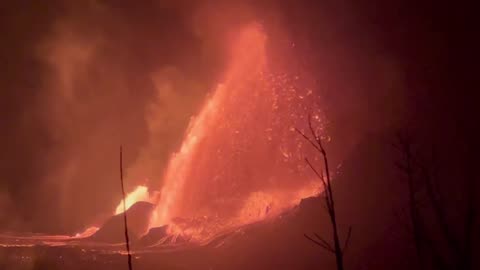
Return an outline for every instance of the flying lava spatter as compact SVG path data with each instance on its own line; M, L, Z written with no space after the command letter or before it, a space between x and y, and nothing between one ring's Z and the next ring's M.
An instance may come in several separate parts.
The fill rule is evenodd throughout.
M243 30L237 42L232 61L226 76L226 80L224 84L218 86L213 95L209 98L201 111L196 117L192 119L179 152L175 153L171 159L168 165L165 176L164 185L161 191L160 199L156 213L156 224L163 224L168 223L178 209L174 209L182 198L182 191L186 182L192 171L193 163L198 162L196 158L201 145L206 137L209 136L209 131L215 130L222 124L228 121L226 113L228 106L232 106L234 102L238 99L238 93L233 92L240 89L234 86L240 78L248 80L248 76L257 76L264 70L265 60L265 44L266 38L255 26L251 26Z
M268 66L267 43L268 39L260 24L251 23L239 31L231 46L229 63L223 77L222 83L217 86L208 98L200 111L190 122L179 151L173 154L167 165L160 194L151 222L151 227L169 224L176 218L204 218L220 220L224 223L239 225L257 220L273 214L292 206L302 198L317 193L319 185L313 178L305 175L304 157L309 151L304 145L304 141L293 131L294 127L305 128L307 114L312 113L316 125L322 128L322 115L319 110L312 111L316 105L311 89L298 88L294 83L299 77L273 73Z

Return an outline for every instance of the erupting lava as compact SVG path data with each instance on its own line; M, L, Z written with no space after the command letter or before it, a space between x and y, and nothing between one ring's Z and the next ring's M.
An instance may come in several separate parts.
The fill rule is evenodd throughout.
M311 177L305 175L305 165L302 159L311 151L294 131L294 127L305 128L307 114L312 114L315 125L321 128L323 123L320 111L311 111L318 106L311 90L295 86L299 77L273 73L269 67L266 50L267 38L259 24L250 24L242 29L233 43L229 63L222 82L213 91L196 117L192 118L179 151L172 156L167 166L159 199L152 217L150 227L154 227L174 223L179 226L187 220L178 221L178 217L190 219L196 228L185 225L182 230L193 230L192 234L209 234L207 226L213 231L230 226L237 226L272 216L298 203L300 199L319 192L319 184Z
M311 115L314 126L320 134L324 123L318 100L318 95L312 95L313 91L301 83L300 76L270 63L267 51L268 39L260 24L249 24L240 30L232 43L228 64L220 84L210 94L198 114L191 119L179 151L172 155L166 167L160 192L149 192L147 186L139 185L125 197L125 209L121 200L116 208L113 216L99 228L93 226L73 236L24 237L32 243L45 243L49 241L56 245L69 241L96 241L104 238L117 240L118 235L123 236L124 224L120 214L135 204L128 212L135 212L129 222L129 229L138 237L147 237L138 241L147 241L149 247L162 244L166 238L175 239L180 236L185 241L206 241L222 233L243 225L274 217L298 204L301 199L319 193L320 184L303 160L308 155L313 162L318 161L318 156L309 144L295 132L295 127L303 131L308 129L307 115ZM10 245L14 237L7 235L2 238Z
M137 237L143 237L137 241L151 247L164 244L167 239L174 245L179 237L185 241L207 242L214 237L243 225L275 217L299 203L301 199L320 192L320 183L303 161L308 155L314 163L318 156L309 144L295 132L295 128L305 131L308 127L307 115L311 115L316 129L323 129L323 119L317 95L312 95L313 91L301 83L300 76L270 63L267 52L268 38L259 24L250 24L241 29L232 43L230 57L222 81L208 97L197 115L191 119L179 151L173 154L166 167L160 192L149 192L147 186L139 185L125 197L125 210L122 201L117 206L113 216L100 227L91 227L73 236L23 237L27 244L37 243L55 245L85 241L97 241L102 238L114 243L123 237L123 219L118 216L130 207L129 230ZM9 245L13 244L14 236L5 235L2 239Z
M202 144L206 137L223 124L227 124L228 118L227 111L232 104L238 97L234 91L236 90L235 84L238 83L238 79L244 77L243 79L248 80L248 76L255 77L264 70L265 62L265 42L267 37L256 28L259 26L251 26L242 32L235 46L231 65L226 75L226 81L223 85L219 85L213 94L207 101L204 107L197 117L193 118L188 129L184 140L179 152L175 153L168 165L165 177L165 183L162 189L154 223L159 224L168 223L178 210L181 202L185 183L192 173L196 162L201 162L197 158Z
M197 117L193 118L188 129L184 140L179 152L174 154L168 165L165 177L165 183L162 189L155 220L156 224L166 224L177 213L183 193L185 183L187 179L192 177L195 164L199 162L198 156L201 149L201 145L205 143L206 137L213 135L213 131L229 121L229 106L234 106L236 102L241 102L240 97L235 91L240 78L247 80L252 79L248 77L257 77L264 70L265 62L265 42L267 37L256 28L259 26L250 26L241 33L234 50L234 54L232 63L226 77L226 81L223 85L219 85L214 93L207 101L202 110ZM215 166L213 163L209 166Z
M125 210L127 210L134 204L139 201L144 201L149 202L150 200L150 195L147 187L142 185L135 187L135 190L128 194L125 199ZM115 215L120 214L124 212L123 200L121 200L117 207L116 206Z

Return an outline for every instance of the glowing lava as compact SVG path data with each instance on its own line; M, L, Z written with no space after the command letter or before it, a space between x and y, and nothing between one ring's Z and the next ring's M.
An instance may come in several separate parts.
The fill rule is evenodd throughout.
M268 38L259 24L250 24L241 29L232 43L228 64L220 84L210 94L196 116L191 119L178 152L174 153L167 164L159 194L148 190L144 185L138 186L125 197L126 210L139 201L149 202L149 212L155 204L154 213L137 216L133 215L128 224L139 226L143 229L167 225L167 234L155 246L171 236L175 239L180 236L187 241L205 241L240 226L274 217L299 203L301 199L320 192L320 183L305 164L304 158L309 157L312 162L318 161L318 155L304 139L295 132L295 128L307 131L307 115L311 114L313 123L318 132L322 133L324 123L317 95L302 83L298 75L270 63L267 52ZM56 245L89 237L100 230L96 227L91 227L73 236L47 236L23 237L26 245L38 243ZM11 245L17 245L18 236L0 235L0 240ZM117 215L124 212L123 201L120 201L113 214ZM120 217L112 217L115 222Z
M147 187L142 185L136 187L133 191L126 196L125 201L125 206L127 211L131 206L137 202L142 201L149 202L150 200L150 195ZM115 212L115 216L124 212L123 200L122 199L116 208Z
M298 203L300 199L317 193L319 184L310 175L306 177L304 157L312 151L294 131L294 127L304 129L307 122L305 116L312 113L315 126L322 128L321 113L317 110L313 111L317 103L310 89L297 87L295 81L299 77L275 73L269 68L266 50L268 38L259 24L250 24L239 31L237 37L232 44L230 58L223 80L209 97L196 117L192 118L179 151L172 156L167 166L159 200L151 222L151 227L174 223L180 226L177 217L191 219L194 226L185 225L182 229L196 231L214 227L219 228L242 225L272 216ZM198 229L200 222L204 229Z
M219 85L214 93L207 101L199 115L192 119L179 152L174 154L169 163L166 172L164 185L161 192L160 199L156 213L155 222L156 225L166 224L172 218L176 211L175 207L179 206L183 189L186 181L192 169L193 163L198 161L195 158L199 150L199 146L203 141L210 131L216 129L222 121L226 121L225 116L226 108L235 96L233 84L241 77L245 75L251 75L255 76L263 70L265 63L265 44L266 38L264 34L260 32L257 25L253 25L243 30L237 42L232 62L224 85Z
M99 227L93 226L91 226L84 230L83 232L75 234L74 238L84 238L92 236L95 233L99 230Z

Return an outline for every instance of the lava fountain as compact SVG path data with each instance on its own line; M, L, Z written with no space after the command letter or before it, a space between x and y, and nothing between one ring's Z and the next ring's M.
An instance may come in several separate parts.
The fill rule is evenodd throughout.
M150 200L150 195L147 186L146 186L141 185L136 187L133 191L126 196L125 201L125 210L127 210L135 203L141 201L145 201L149 202ZM121 200L117 207L116 206L115 215L120 214L124 212L124 207L123 200Z
M321 127L321 113L316 109L316 99L309 89L295 86L299 76L291 76L284 73L274 73L269 66L267 51L268 40L260 24L249 24L242 29L232 43L229 63L222 81L209 96L200 112L192 118L179 151L173 154L166 168L163 184L151 222L151 226L178 223L175 218L196 218L221 220L222 224L240 225L267 217L294 205L302 198L318 192L318 184L311 175L305 174L305 165L302 159L310 150L293 130L294 127L305 128L307 114L312 114L317 126Z
M318 161L318 156L309 144L295 132L295 127L306 132L308 128L307 116L310 115L317 132L323 135L324 117L320 110L319 96L313 94L313 90L304 85L299 75L271 63L272 54L268 54L268 37L259 24L249 24L240 30L232 42L228 64L220 84L210 93L198 114L191 119L178 152L174 153L167 164L160 192L148 190L146 186L139 186L126 196L125 203L131 217L129 230L139 232L134 234L140 243L147 241L151 247L162 244L170 236L174 244L178 236L188 236L189 241L206 241L221 233L240 226L274 217L299 203L301 199L320 192L320 184L303 160L307 156L313 161ZM121 201L112 216L102 227L93 226L74 236L34 236L0 235L0 245L7 246L25 245L54 245L79 244L104 238L113 243L119 239L123 242L124 223L120 215L124 210ZM150 244L150 238L155 240ZM161 227L150 231L154 227Z

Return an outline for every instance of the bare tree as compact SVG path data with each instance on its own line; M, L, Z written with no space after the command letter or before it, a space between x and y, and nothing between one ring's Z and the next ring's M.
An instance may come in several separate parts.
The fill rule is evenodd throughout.
M472 269L472 255L473 251L472 236L474 232L476 221L475 183L472 177L467 177L466 182L466 212L464 220L458 219L448 220L446 211L447 205L438 187L439 179L438 164L436 164L436 153L433 147L428 160L422 159L422 155L415 149L412 137L407 132L397 134L397 141L394 145L401 155L401 161L395 165L404 173L407 182L408 198L408 214L411 228L409 228L416 252L419 265L422 269L432 268L437 269ZM454 233L454 227L452 222L461 224L463 222L465 235L463 239ZM438 228L438 230L431 230L431 228Z
M424 249L425 240L422 236L423 227L421 218L418 210L417 191L418 189L414 180L415 176L413 163L412 142L409 135L399 133L397 136L397 141L394 145L400 152L402 154L401 161L396 164L399 169L405 174L407 182L408 192L408 211L411 228L409 230L411 233L416 253L417 259L422 269L425 269L425 262Z
M310 115L309 115L308 120L309 128L312 138L311 138L297 128L296 131L306 139L316 150L323 158L323 164L325 175L324 175L323 171L318 171L306 157L305 160L308 165L321 181L323 188L323 197L324 195L326 209L329 216L332 229L333 246L326 240L314 232L314 237L304 234L305 237L317 245L334 254L336 259L337 270L344 270L344 254L350 241L351 233L351 226L349 227L347 236L342 247L340 240L336 214L334 198L331 183L327 153L324 147L320 136L313 128Z

